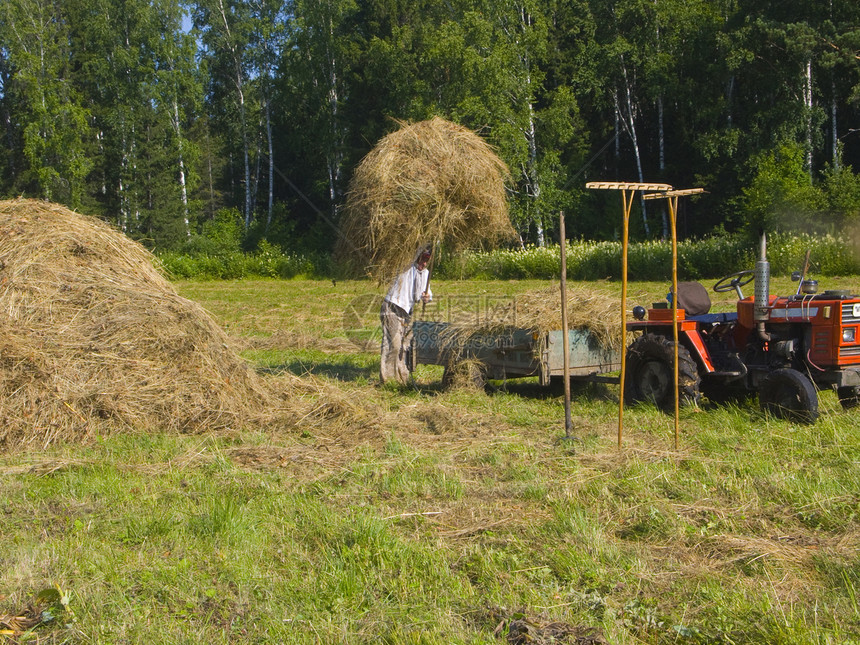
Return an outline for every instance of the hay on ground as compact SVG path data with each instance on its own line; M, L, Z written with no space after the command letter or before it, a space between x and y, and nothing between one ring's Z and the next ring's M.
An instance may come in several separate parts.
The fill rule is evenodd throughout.
M152 254L102 221L76 213L64 207L34 200L0 201L0 445L45 445L57 439L72 440L116 426L187 430L225 428L262 414L273 403L271 394L254 370L230 348L228 337L199 305L179 296L154 267Z
M510 176L507 166L481 137L468 129L435 116L429 120L411 124L402 124L400 129L384 137L359 164L350 183L336 254L344 265L365 271L379 282L388 281L412 262L418 249L429 244L443 242L453 251L484 244L492 245L515 236L509 217L505 185Z

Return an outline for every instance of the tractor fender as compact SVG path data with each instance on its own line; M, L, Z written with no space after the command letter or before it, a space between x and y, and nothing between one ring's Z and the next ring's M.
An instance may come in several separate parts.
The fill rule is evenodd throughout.
M699 330L682 330L680 332L680 336L686 339L685 345L687 346L699 366L699 370L701 374L712 373L716 371L711 360Z

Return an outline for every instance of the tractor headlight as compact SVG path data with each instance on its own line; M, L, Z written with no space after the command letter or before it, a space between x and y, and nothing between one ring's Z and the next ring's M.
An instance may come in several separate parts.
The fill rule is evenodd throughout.
M848 327L843 329L842 335L842 339L843 343L851 343L855 342L856 331L856 327Z

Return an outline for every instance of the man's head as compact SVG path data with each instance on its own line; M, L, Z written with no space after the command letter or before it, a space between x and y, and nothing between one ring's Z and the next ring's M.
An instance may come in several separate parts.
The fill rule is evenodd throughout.
M431 252L430 248L426 248L419 252L416 263L420 269L424 269L428 263L431 257Z

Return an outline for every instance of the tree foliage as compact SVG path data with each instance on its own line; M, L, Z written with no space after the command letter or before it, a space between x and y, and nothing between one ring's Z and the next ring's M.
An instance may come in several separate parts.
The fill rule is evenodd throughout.
M155 248L180 248L226 207L240 213L245 247L267 240L284 248L330 249L352 171L377 142L401 123L441 116L481 133L507 163L514 179L509 193L512 216L524 244L553 241L558 210L566 211L571 236L611 240L619 231L613 197L584 190L585 180L642 180L705 188L709 193L686 204L680 227L682 236L769 228L837 231L855 225L860 211L860 57L860 5L849 0L766 2L762 0L448 0L66 0L6 0L0 8L0 194L42 197L97 213ZM635 238L659 238L667 234L666 214L656 202L639 203L632 226Z

